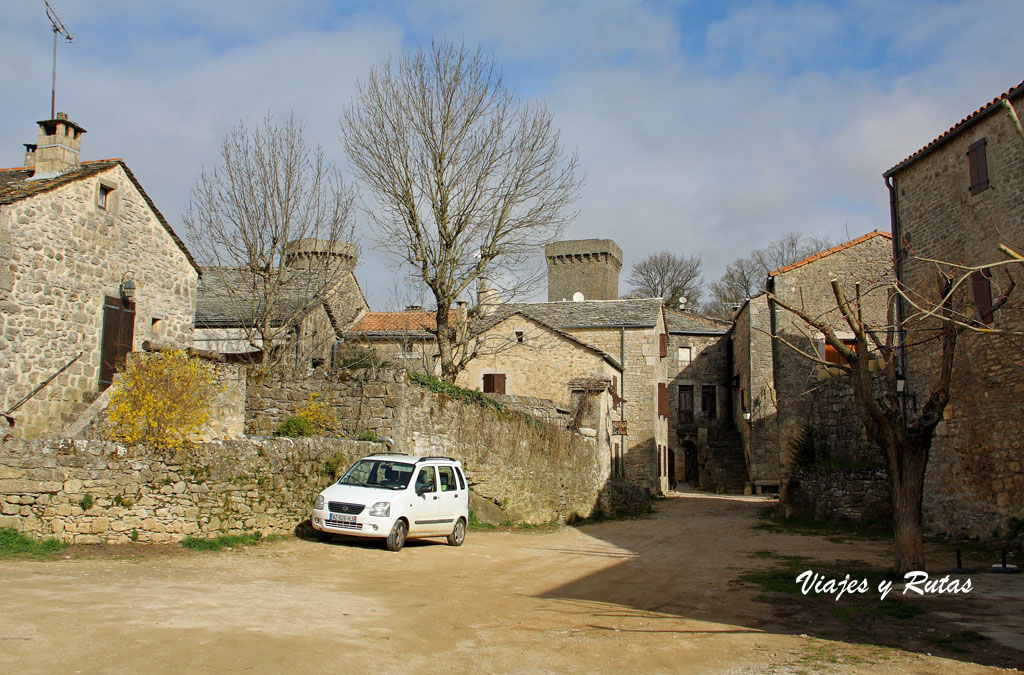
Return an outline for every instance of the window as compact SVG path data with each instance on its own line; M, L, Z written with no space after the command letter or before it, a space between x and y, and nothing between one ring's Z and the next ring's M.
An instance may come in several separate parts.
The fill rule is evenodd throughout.
M434 468L432 467L423 467L417 476L415 484L415 490L418 495L420 493L422 488L426 488L425 492L431 493L436 491L436 482Z
M483 393L505 394L506 375L501 373L483 374Z
M970 181L970 195L976 195L988 189L989 185L987 162L986 139L983 138L969 146L967 154L969 167Z
M515 332L516 342L519 343L523 343L524 341L524 333L521 331L517 331Z
M970 276L971 290L973 298L978 314L978 319L985 324L991 324L993 319L993 308L991 286L991 270L987 268L972 272Z
M680 385L678 393L679 421L682 424L694 424L694 385Z
M440 482L441 491L444 492L455 491L459 490L453 467L449 466L439 466L438 471Z
M665 417L668 417L669 405L668 392L667 385L663 383L658 383L658 415Z
M717 419L717 385L703 385L701 389L702 398L701 401L701 409L708 420L713 420Z
M692 348L687 346L688 347L678 347L678 359L680 367L684 367L690 364L692 359Z
M825 362L839 364L844 363L845 359L839 352L839 351L826 341L824 344L824 352L823 354ZM856 351L856 338L843 338L842 341L843 345L855 351Z
M114 190L113 186L100 183L97 199L97 204L101 209L108 210L111 204L111 194Z
M663 358L667 357L668 353L668 335L664 333L659 335L660 347L660 357Z

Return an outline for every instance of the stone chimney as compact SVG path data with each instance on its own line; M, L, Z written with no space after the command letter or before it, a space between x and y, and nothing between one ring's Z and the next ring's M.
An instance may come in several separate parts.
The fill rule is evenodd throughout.
M80 164L81 137L87 130L68 119L67 113L59 112L55 119L37 121L39 128L38 141L36 145L26 144L26 166L31 166L35 168L34 176L39 177L59 174L78 168Z
M501 302L499 293L496 289L490 288L487 277L481 274L478 278L477 289L477 306L476 311L478 316L487 316L493 313L496 306Z

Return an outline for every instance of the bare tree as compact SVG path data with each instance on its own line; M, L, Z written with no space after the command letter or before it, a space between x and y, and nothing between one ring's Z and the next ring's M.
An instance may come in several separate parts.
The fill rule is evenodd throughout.
M683 297L691 307L696 307L700 301L702 293L701 282L701 273L702 261L700 255L688 256L677 255L667 250L649 255L634 265L627 280L634 293L639 294L644 297L662 297L667 305L676 306Z
M762 248L753 250L749 256L736 259L728 265L722 277L709 285L709 298L702 308L703 313L725 319L731 319L735 307L763 290L769 273L775 270L827 249L833 245L826 239L805 236L798 233L789 232Z
M920 290L915 292L896 284L888 286L888 310L886 324L874 325L865 319L863 309L867 295L858 283L854 286L852 299L835 279L831 284L835 302L845 324L856 338L852 347L837 336L837 326L821 316L813 316L771 295L774 302L804 321L808 327L819 332L842 357L840 363L825 362L817 353L793 344L777 335L773 337L813 361L849 374L857 411L870 439L881 449L887 460L895 536L894 567L899 573L924 569L922 507L925 473L935 428L941 421L950 396L954 359L958 343L966 331L990 336L995 332L979 321L979 310L971 300L969 290L973 278L984 269L1002 264L1019 264L1024 258L1003 247L1010 257L1008 263L972 267L936 262L938 301L928 301ZM940 366L920 405L906 396L904 375L899 372L898 349L930 345L941 351ZM995 312L1005 305L1016 285L1009 272L987 312ZM896 297L902 297L913 310L898 326L896 320ZM881 368L881 391L872 380L873 373ZM900 327L910 338L900 345L897 336ZM872 292L884 291L886 286L877 286ZM1016 336L1006 335L1012 341Z
M577 215L568 209L578 196L581 181L576 178L577 158L564 152L550 114L542 104L519 104L505 87L497 64L482 52L443 41L372 69L367 79L359 83L355 102L345 109L341 122L344 144L358 177L373 199L366 210L381 246L397 261L414 269L436 300L437 343L441 377L451 382L474 355L466 330L456 331L449 314L453 303L478 279L485 278L509 294L521 293L543 277L538 265L540 247L558 237L563 227Z
M292 116L279 124L269 114L252 130L240 122L223 141L217 167L202 170L191 193L189 208L184 217L189 245L203 267L201 298L210 315L197 318L197 329L205 326L224 341L241 343L257 353L260 369L273 369L285 356L284 346L312 336L301 336L302 324L314 309L324 308L327 323L339 321L331 310L330 299L349 272L355 255L352 219L353 194L343 184L339 174L325 160L320 145L312 146L304 139L303 125ZM319 340L334 343L334 326L320 326Z

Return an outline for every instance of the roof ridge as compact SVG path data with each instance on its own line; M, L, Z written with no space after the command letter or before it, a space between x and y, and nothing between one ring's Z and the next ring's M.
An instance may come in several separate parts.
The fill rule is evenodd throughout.
M0 168L0 172L9 171L18 171L29 170L35 167L21 166L22 167L16 167Z
M1007 100L1024 90L1024 80L1022 82L1012 87L965 117L927 144L884 172L883 176L888 177L895 171L929 152L943 142L962 129L967 127L969 123L991 110L1002 100Z
M890 233L877 229L873 231L849 241L837 245L825 250L811 255L805 258L770 272L768 276L775 276L803 266L832 254L844 250L878 236L882 236L891 239L892 235Z

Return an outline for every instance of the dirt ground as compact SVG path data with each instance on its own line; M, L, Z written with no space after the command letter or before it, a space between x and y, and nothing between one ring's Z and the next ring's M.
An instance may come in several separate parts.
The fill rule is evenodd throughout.
M412 542L400 553L389 553L376 543L350 539L326 545L295 538L226 552L189 552L175 547L127 548L69 555L56 561L0 560L0 672L435 672L770 672L998 672L961 656L959 660L834 638L811 611L805 622L784 603L763 602L763 589L736 580L741 571L772 564L765 551L829 561L853 559L886 564L888 547L877 542L835 542L825 538L773 533L753 528L764 502L754 498L683 494L659 502L654 517L538 532L470 532L461 549L434 542ZM1024 578L976 574L970 599L948 598L933 619L945 627L992 629L984 651L1002 665L1024 664L1024 622ZM822 596L813 603L835 604Z

